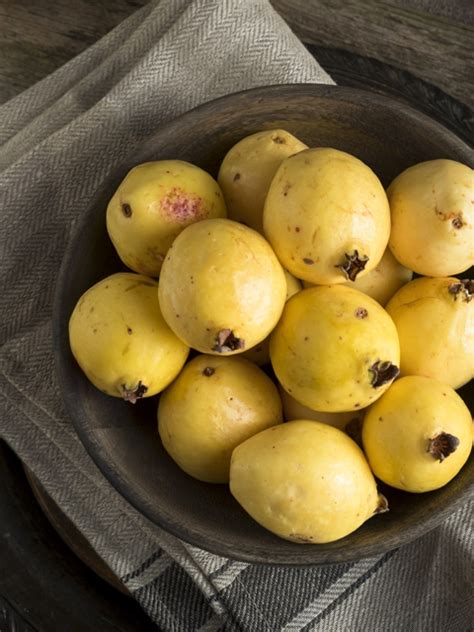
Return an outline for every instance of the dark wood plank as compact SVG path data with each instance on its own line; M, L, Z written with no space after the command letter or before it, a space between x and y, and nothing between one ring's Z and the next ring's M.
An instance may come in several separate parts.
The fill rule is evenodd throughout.
M104 582L74 555L58 535L45 517L30 488L19 459L0 439L0 632L157 632L157 628L147 617L135 601L126 597Z
M474 3L470 0L385 0L385 4L409 10L421 12L426 12L430 14L447 17L454 21L458 21L462 23L470 22L474 22Z
M429 0L271 0L274 7L283 15L297 35L303 40L320 46L335 47L378 59L411 72L417 76L436 85L450 94L470 105L474 105L474 4L471 0L437 1L432 8Z
M98 2L90 0L0 0L0 102L4 102L52 72L100 38L140 7L146 4L148 0L102 0Z
M341 49L375 58L411 72L470 105L474 105L474 2L470 0L272 0L274 6L289 23L297 35L306 41L317 45ZM93 43L138 8L146 4L147 0L47 0L0 0L0 104L48 74Z

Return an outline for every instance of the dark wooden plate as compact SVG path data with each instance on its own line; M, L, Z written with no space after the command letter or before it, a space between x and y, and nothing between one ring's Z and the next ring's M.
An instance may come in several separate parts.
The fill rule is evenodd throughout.
M79 296L97 280L122 268L105 231L105 208L110 197L128 170L135 164L149 160L179 158L195 163L215 174L222 158L230 146L245 135L264 128L284 127L310 145L333 146L355 154L371 166L386 184L407 166L424 160L441 157L452 158L472 165L472 151L454 133L399 101L355 89L314 85L266 87L229 96L196 108L160 130L105 181L68 246L58 279L53 323L55 352L60 383L67 411L89 453L112 484L142 513L157 524L187 541L219 554L251 562L290 564L321 564L347 561L382 553L416 538L437 525L466 500L472 481L474 465L472 459L451 483L439 491L416 496L391 490L388 495L392 511L368 522L356 532L337 542L324 545L297 545L281 540L256 524L235 502L225 486L203 484L187 476L171 460L163 449L156 431L156 397L131 406L102 394L89 383L77 366L69 350L67 327L69 317Z
M338 49L316 46L308 44L307 48L334 80L337 85L368 89L379 94L394 97L405 102L420 111L440 122L462 139L472 146L474 142L474 114L471 108L448 94L436 86L417 77L405 70L385 63L378 60Z

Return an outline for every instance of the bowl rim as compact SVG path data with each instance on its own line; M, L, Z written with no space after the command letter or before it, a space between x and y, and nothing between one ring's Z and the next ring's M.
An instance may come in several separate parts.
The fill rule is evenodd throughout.
M469 500L474 481L456 493L447 507L443 507L426 522L413 523L404 528L402 541L394 536L380 542L357 547L351 555L351 549L333 550L329 553L331 560L317 558L325 544L295 544L294 553L284 552L263 557L257 553L237 549L231 543L221 544L210 537L204 538L195 529L178 525L160 514L158 504L151 508L145 498L116 471L102 454L100 442L75 413L76 399L65 378L63 344L69 323L63 321L62 290L67 282L68 271L76 256L74 245L82 233L86 230L91 210L96 207L106 186L119 170L123 170L133 156L140 152L136 145L125 159L119 162L102 180L91 195L88 209L73 228L67 241L56 281L53 299L52 322L52 337L56 374L65 411L91 459L114 489L140 514L170 534L196 547L235 561L287 567L292 566L311 567L353 562L365 558L385 554L420 537L438 526ZM401 99L376 93L367 89L309 83L296 83L261 86L227 94L200 104L176 117L153 131L144 142L145 146L155 134L170 130L184 120L205 112L211 106L229 101L236 97L244 97L266 99L269 95L281 97L293 95L296 90L302 96L330 98L352 102L369 98L376 104L389 108L402 107L406 116L415 124L419 121L435 127L440 134L449 137L450 145L457 145L460 151L470 151L470 147L453 132L429 116L415 109Z

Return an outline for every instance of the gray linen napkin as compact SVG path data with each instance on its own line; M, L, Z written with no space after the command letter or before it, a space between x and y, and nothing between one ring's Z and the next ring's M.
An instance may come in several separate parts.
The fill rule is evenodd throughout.
M1 319L0 434L26 462L50 494L161 629L174 632L237 630L260 632L279 630L457 632L474 629L472 596L472 507L466 506L442 526L415 543L388 554L356 563L320 568L265 567L230 561L185 544L146 521L112 488L89 458L63 410L56 380L51 349L51 307L56 276L67 240L98 186L111 169L158 127L195 105L227 93L265 84L300 82L333 83L266 0L163 0L148 4L88 50L50 76L0 108L0 202L3 216L0 228Z

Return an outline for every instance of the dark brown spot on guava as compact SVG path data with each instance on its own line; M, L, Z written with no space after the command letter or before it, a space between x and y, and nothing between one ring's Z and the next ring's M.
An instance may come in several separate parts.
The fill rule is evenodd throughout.
M450 211L446 212L442 210L441 211L436 204L434 209L436 214L441 221L447 221L451 220L452 225L456 229L460 229L464 224L462 218L462 214L457 211Z
M283 194L285 197L287 196L290 189L292 185L290 183L286 183L283 189Z
M211 367L205 367L202 373L204 376L208 377L212 376L215 372L215 369Z
M442 432L429 440L427 451L436 459L441 463L446 458L458 448L460 442L457 437L448 433Z
M360 319L365 319L368 315L368 310L362 307L358 307L355 311L355 316Z
M345 253L345 257L346 261L342 264L336 265L335 267L339 268L344 274L347 279L351 281L355 281L359 273L364 270L369 260L369 257L365 255L359 255L358 250L355 250L351 253Z
M296 226L298 227L295 227L295 232L300 232L300 227Z
M295 533L291 533L288 537L292 540L296 542L305 543L312 543L313 541L313 537L311 536L306 536L299 534Z
M312 265L314 264L314 260L306 257L307 258L303 258L303 262L308 265Z
M240 173L236 173L233 178L233 181L237 181L240 180L241 176Z
M127 203L123 203L122 206L122 211L125 217L130 218L132 215L132 210L131 206Z
M223 353L236 350L245 348L245 341L235 336L235 335L231 329L221 329L218 333L215 339L215 343L211 350L219 353Z
M369 369L369 373L371 373L371 385L375 388L385 385L394 380L399 375L400 371L399 367L398 367L389 361L376 361Z
M93 330L94 335L95 334L97 333L97 329L95 327Z
M127 325L126 328L127 326L127 332L130 336L133 332L132 328Z
M448 286L449 293L453 295L455 301L460 295L465 302L469 302L472 300L474 293L474 279L462 279L460 282L454 283Z
M89 311L91 312L89 313L93 313L95 308L92 306Z
M306 335L304 338L304 341L308 341L309 339L308 335L307 337Z
M177 316L175 317L179 319L180 317L180 315L179 314L174 315Z
M122 384L122 398L126 401L135 404L138 399L142 398L147 391L148 391L148 387L142 384L141 379L136 386L132 388L128 387L126 384Z

